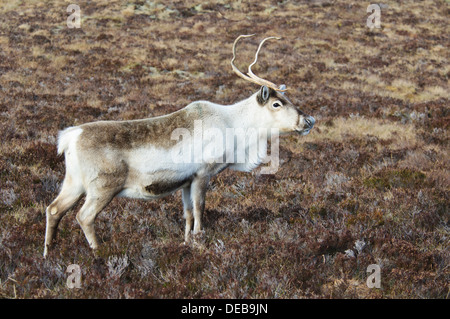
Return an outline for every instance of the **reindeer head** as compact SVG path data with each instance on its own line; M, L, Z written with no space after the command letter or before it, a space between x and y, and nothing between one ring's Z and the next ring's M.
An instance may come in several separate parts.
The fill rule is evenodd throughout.
M234 41L233 48L233 57L231 61L231 65L235 73L240 77L255 84L261 85L260 91L253 96L256 100L257 104L260 108L255 116L258 118L258 124L268 128L278 128L282 134L295 131L303 135L308 134L313 127L315 122L314 118L305 114L294 105L287 97L285 93L287 89L285 85L278 86L270 81L263 79L257 76L252 72L251 68L257 61L259 52L264 42L270 39L281 39L276 37L268 37L261 41L255 55L255 60L249 65L247 74L244 74L233 64L236 57L236 44L241 38L253 36L254 35L241 35Z

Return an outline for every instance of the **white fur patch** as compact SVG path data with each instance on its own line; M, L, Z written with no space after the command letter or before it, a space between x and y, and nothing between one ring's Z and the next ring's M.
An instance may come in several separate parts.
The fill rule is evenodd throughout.
M75 143L78 138L78 136L82 133L82 129L79 127L71 127L59 132L58 139L58 147L57 151L59 155L65 152L68 148L70 143Z

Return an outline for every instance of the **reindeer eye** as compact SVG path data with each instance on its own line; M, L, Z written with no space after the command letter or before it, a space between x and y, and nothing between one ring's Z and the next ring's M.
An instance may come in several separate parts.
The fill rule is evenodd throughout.
M277 108L282 106L282 104L281 103L277 101L278 102L275 102L271 105L275 108Z

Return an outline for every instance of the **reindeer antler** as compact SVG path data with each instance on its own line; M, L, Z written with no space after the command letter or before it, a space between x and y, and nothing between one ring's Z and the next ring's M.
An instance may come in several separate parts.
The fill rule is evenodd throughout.
M281 89L275 84L267 80L261 78L257 76L252 72L251 68L257 61L259 52L263 44L266 40L273 39L281 39L278 37L269 37L262 40L259 46L255 55L255 60L249 66L247 75L242 73L234 64L234 61L236 57L236 44L241 38L254 36L254 34L249 35L241 35L234 41L233 48L233 57L231 61L231 65L235 73L240 77L248 81L259 85L263 85L278 91L284 92L288 89Z

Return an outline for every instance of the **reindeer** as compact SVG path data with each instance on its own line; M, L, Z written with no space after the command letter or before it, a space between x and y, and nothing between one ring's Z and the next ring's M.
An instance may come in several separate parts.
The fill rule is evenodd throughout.
M185 242L189 242L192 225L194 235L201 231L201 218L205 205L205 197L210 179L227 168L240 171L250 171L259 165L263 160L261 152L253 156L247 156L245 163L237 163L226 156L233 157L234 145L225 147L219 157L227 160L202 162L186 162L180 163L174 160L174 153L183 156L180 146L189 146L193 143L207 143L201 139L178 142L170 137L173 131L181 127L193 133L195 121L202 121L204 128L214 128L224 132L229 128L254 128L277 129L281 133L297 132L303 135L308 134L315 122L314 117L305 115L285 95L286 85L279 86L255 75L250 68L257 62L259 52L264 42L275 37L265 38L259 45L253 63L249 65L247 74L243 74L234 64L236 56L236 45L239 40L254 35L241 35L233 42L231 66L234 72L243 79L261 86L260 90L248 98L232 105L221 105L205 101L196 101L181 109L170 114L146 119L123 121L99 121L68 128L60 132L58 138L58 154L65 154L66 173L60 193L57 197L46 209L46 230L44 248L44 258L61 219L85 194L85 202L76 216L90 246L95 253L99 246L94 227L95 218L110 202L115 196L122 197L148 199L160 198L181 189L185 223ZM260 134L256 141L267 145L268 134ZM245 142L245 150L247 154L252 142Z

